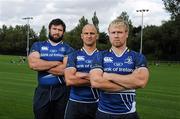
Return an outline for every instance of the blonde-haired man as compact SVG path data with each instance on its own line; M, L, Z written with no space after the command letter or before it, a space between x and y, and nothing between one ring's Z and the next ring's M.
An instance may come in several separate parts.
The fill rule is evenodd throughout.
M96 114L96 119L139 119L136 109L135 93L135 89L145 87L148 81L149 73L146 60L144 55L128 49L127 46L127 42L128 34L129 30L128 23L121 19L116 19L110 23L108 30L110 42L112 45L111 49L98 53L97 57L94 59L92 68L90 72L90 79L92 87L100 89L99 99L98 110Z

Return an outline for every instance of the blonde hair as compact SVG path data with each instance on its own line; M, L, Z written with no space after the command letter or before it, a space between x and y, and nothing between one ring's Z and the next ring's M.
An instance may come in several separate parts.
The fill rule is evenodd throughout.
M126 32L129 32L129 27L128 22L122 19L119 18L114 20L109 24L108 30L109 32L110 27L116 25L114 26L122 27L123 26L124 27Z

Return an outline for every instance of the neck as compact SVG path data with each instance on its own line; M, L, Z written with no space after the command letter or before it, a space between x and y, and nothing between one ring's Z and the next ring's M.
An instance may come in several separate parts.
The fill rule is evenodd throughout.
M112 46L111 48L113 51L114 52L118 55L120 55L124 52L127 47L126 46L120 47L116 47Z
M52 46L55 46L62 42L63 41L57 42L59 43L54 42L49 39L48 40Z
M96 50L96 45L90 46L84 45L83 47L90 55L93 51L94 53L95 48Z

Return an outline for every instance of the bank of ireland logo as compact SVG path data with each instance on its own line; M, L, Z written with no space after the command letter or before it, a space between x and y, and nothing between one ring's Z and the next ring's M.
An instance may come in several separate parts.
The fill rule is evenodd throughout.
M77 56L77 61L85 61L85 60L84 56Z
M104 57L104 62L107 63L112 63L113 62L113 58L111 57Z
M124 63L131 64L133 64L132 56L128 56L125 60Z
M47 51L48 49L48 47L44 46L40 48L42 49L41 50Z

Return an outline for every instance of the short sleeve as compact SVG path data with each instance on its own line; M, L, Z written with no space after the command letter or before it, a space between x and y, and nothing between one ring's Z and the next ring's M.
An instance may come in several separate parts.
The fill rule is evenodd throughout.
M74 50L71 46L67 45L66 50L66 55L65 53L66 56L73 52Z
M96 68L101 69L103 70L103 56L102 52L99 52L94 56L93 60L91 70L94 69L98 69Z
M30 50L30 54L32 52L38 51L36 52L40 52L40 49L39 42L35 42L35 44L34 42Z
M147 61L144 55L139 53L138 52L136 58L135 62L136 60L135 67L138 68L143 67L147 67Z
M73 52L69 54L68 57L66 68L73 67L77 68L76 67L76 56L77 58L76 52Z

